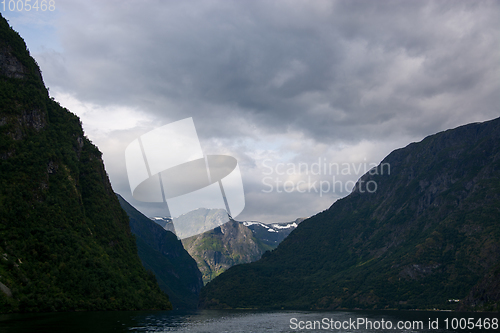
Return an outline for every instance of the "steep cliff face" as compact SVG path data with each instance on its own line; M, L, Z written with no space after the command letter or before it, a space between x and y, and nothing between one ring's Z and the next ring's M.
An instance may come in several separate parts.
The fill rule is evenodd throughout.
M132 232L135 236L139 255L144 267L154 273L161 289L168 294L171 302L175 309L190 309L197 308L200 290L203 285L202 276L195 261L184 248L180 240L171 232L166 230L139 212L120 196L118 194L118 198L122 207L127 213L130 219L130 227Z
M255 263L233 267L208 284L202 291L202 301L205 307L272 307L337 309L342 308L458 309L488 309L498 311L499 299L500 223L500 118L488 122L468 125L436 134L397 150L388 155L379 166L361 177L354 191L347 197L337 201L327 210L303 222L274 251ZM369 182L372 190L377 186L377 191L366 191ZM461 299L460 303L448 300Z
M0 312L23 311L146 309L150 308L167 309L171 307L167 297L159 288L154 278L142 267L133 236L130 231L127 215L121 208L109 182L99 150L85 137L79 119L50 98L42 80L38 66L29 54L23 40L9 26L4 18L0 17L0 281Z

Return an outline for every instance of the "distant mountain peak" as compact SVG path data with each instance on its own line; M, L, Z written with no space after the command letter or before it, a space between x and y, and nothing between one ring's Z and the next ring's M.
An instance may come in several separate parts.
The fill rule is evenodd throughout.
M202 274L204 283L208 282L216 276L233 265L252 262L259 259L265 251L274 249L282 240L291 233L304 218L298 219L292 222L266 224L258 221L236 221L229 217L225 210L200 208L180 216L178 220L167 217L155 217L150 219L166 229L172 230L174 223L191 223L195 221L197 226L212 226L212 230L183 239L182 243L191 256L195 259Z

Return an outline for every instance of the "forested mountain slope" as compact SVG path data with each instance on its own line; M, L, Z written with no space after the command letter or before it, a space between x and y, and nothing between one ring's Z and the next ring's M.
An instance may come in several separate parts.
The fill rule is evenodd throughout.
M346 197L337 201L328 209L304 221L271 253L254 263L234 266L209 283L202 291L201 302L205 308L221 308L226 307L335 309L346 308L385 309L433 309L499 310L500 252L500 118L487 122L470 124L430 136L418 143L413 143L388 155L377 168L361 177L354 191ZM377 190L371 194L366 189L367 182L377 183Z
M0 16L0 288L0 312L25 311L108 310L129 309L167 309L172 307L167 296L159 288L154 276L142 267L126 213L122 210L109 182L99 150L85 137L79 119L48 96L39 68L30 55L22 38L10 28L6 20Z

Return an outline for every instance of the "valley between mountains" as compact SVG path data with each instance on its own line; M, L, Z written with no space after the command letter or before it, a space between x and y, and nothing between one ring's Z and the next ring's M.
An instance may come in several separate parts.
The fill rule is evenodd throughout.
M224 211L200 208L179 218L218 226L204 233L179 241L170 218L148 218L114 192L104 165L101 151L85 136L80 119L49 96L39 68L19 34L0 16L0 313L25 312L204 309L306 309L310 310L379 309L436 309L458 311L500 311L500 118L480 123L473 123L434 134L388 154L379 166L362 176L350 194L313 216L283 223L264 224L259 222L231 220ZM362 183L376 182L377 190L373 192L362 191ZM382 165L390 165L390 173L376 172Z

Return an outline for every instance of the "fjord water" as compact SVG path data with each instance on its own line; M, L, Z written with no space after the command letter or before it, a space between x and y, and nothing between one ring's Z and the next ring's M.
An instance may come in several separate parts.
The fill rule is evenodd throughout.
M460 329L444 328L447 320L451 327L452 321L458 324L461 318L473 318L476 324L478 320L491 322L495 317L498 321L499 313L463 313L428 311L333 311L329 312L299 311L216 310L203 310L191 312L170 311L166 312L159 311L85 312L30 314L8 314L0 315L0 331L5 333L44 332L56 333L61 332L183 332L212 332L216 333L229 332L295 332L299 331L314 332L421 332L497 332L492 328ZM374 325L371 329L362 325L357 327L353 326L338 329L329 327L324 323L341 322L357 322L370 321ZM382 319L386 326L389 321L395 327L399 321L407 323L408 328L375 329L376 323L381 323ZM423 328L408 326L418 322L423 323ZM429 322L439 323L437 328L429 328ZM316 322L316 328L312 328L313 323ZM318 321L324 324L319 326Z

